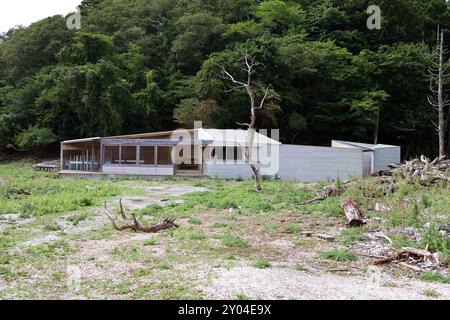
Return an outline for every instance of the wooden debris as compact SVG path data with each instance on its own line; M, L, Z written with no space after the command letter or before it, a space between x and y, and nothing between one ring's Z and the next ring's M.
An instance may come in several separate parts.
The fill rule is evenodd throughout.
M437 257L427 250L424 250L413 248L406 247L399 251L396 251L393 255L383 258L379 260L374 263L376 265L380 265L388 263L395 262L401 263L401 262L405 263L409 266L414 265L421 263L427 262L431 265L436 267L439 265L439 261Z
M32 194L28 191L21 189L12 189L8 191L9 194L16 195L24 195L28 196Z
M364 219L363 221L364 216L361 210L359 209L354 201L349 199L342 202L341 207L345 214L347 218L348 222L348 226L353 227L357 227L361 226L365 224Z
M317 234L317 236L318 238L329 242L333 242L335 241L335 237L330 235L324 234Z
M388 170L380 171L372 175L377 177L398 175L412 179L410 180L418 179L421 185L425 186L443 181L447 183L450 182L450 179L445 176L442 172L450 171L450 160L444 160L446 157L441 157L437 158L432 161L423 155L419 159L415 159L398 164L390 165Z
M106 214L111 221L114 229L118 231L132 230L136 232L151 233L156 233L167 229L176 228L180 227L175 223L175 219L165 219L161 224L149 227L143 226L137 219L135 214L132 214L132 222L131 224L125 213L123 208L121 199L120 198L119 203L120 214L122 218L127 224L123 226L118 226L115 219L112 216L107 207L106 201L104 206L104 210Z
M331 186L324 188L321 192L317 192L317 196L311 199L300 204L298 205L307 205L318 201L322 201L328 198L332 197L336 197L341 195L341 190Z
M311 231L303 231L301 234L306 237L311 237L313 234L313 232Z

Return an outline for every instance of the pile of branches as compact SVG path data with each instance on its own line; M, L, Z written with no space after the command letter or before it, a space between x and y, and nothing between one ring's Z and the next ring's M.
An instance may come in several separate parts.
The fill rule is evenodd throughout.
M421 185L426 186L440 182L450 182L450 178L446 177L444 173L450 170L450 160L445 160L445 157L441 157L437 158L432 161L423 155L419 159L415 159L401 163L401 164L390 165L388 170L383 170L376 173L373 175L379 177L396 175L413 180L419 180Z
M418 249L405 247L400 250L394 250L394 254L389 255L388 257L379 257L380 259L373 264L377 265L381 265L389 263L397 263L415 271L421 272L425 268L435 269L439 267L440 263L439 258L437 254L433 254L427 250Z

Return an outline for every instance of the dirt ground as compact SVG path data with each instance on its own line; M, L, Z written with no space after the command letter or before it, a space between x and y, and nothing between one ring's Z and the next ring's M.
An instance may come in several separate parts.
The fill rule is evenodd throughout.
M356 262L334 262L318 257L318 251L334 248L339 244L319 239L314 235L321 233L336 235L344 228L344 221L334 218L317 222L317 217L295 213L276 216L264 215L240 216L226 210L219 212L198 212L195 216L199 223L192 224L192 217L179 218L181 229L155 234L144 234L129 232L120 233L113 230L107 218L98 207L90 213L89 218L75 226L67 222L72 213L51 217L63 230L50 233L42 231L42 225L50 223L47 216L20 222L19 217L9 217L7 226L14 225L22 231L27 231L31 236L7 254L13 257L11 269L0 274L0 299L165 299L332 299L346 300L361 299L450 299L450 285L423 282L416 279L410 271L389 267L372 267L370 258L360 256ZM207 189L186 184L155 184L145 187L143 196L128 196L121 198L126 211L141 209L153 204L166 205L181 203L183 195L192 192L203 192ZM224 247L222 241L226 233L219 224L227 225L246 242L248 246ZM298 222L303 230L311 230L311 234L295 234L286 232L286 226ZM263 258L269 265L264 268L258 267L256 262ZM112 208L117 207L118 199L111 199L107 205ZM141 188L130 182L130 188Z

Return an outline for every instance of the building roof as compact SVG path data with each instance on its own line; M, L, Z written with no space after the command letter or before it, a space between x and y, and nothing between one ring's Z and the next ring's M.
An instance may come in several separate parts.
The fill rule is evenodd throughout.
M247 130L236 130L228 129L224 130L216 129L197 129L198 135L198 139L203 140L208 140L213 141L211 145L215 145L218 146L222 145L243 146L248 145L248 139L249 139ZM255 145L270 144L277 145L281 144L281 143L262 134L255 132L255 139L254 141Z
M214 146L243 146L248 145L248 133L246 130L220 129L205 129L202 128L187 130L191 135L193 140L198 141L203 141ZM175 131L168 131L164 132L147 133L127 135L107 137L97 137L63 141L64 144L71 144L91 142L101 141L103 139L111 140L118 139L165 139L169 140ZM270 144L274 144L279 145L279 142L255 131L255 138L254 143L255 145ZM180 141L174 138L173 141Z
M333 140L333 142L339 143L347 146L351 148L356 148L360 149L364 151L375 151L376 149L391 148L397 148L397 146L382 144L371 144L355 142Z

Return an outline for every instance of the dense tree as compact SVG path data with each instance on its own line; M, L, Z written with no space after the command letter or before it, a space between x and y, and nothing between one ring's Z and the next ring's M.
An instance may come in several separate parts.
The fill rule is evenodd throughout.
M407 158L421 152L435 154L438 145L427 138L434 134L432 122L434 116L427 105L429 56L435 45L437 25L442 25L447 39L450 34L450 9L445 0L380 0L376 3L382 8L382 30L368 30L366 26L368 0L223 0L84 0L81 6L82 30L67 30L65 18L58 16L47 18L26 28L20 27L0 36L0 148L12 144L25 148L41 145L54 140L97 135L106 135L171 129L181 125L191 127L194 120L202 120L210 127L237 128L236 122L248 122L248 98L245 93L231 89L217 71L217 64L223 65L238 77L242 76L241 53L246 50L261 64L254 76L256 88L265 88L270 82L278 96L257 115L258 127L280 127L282 142L327 145L331 139L352 139L361 141L402 144Z

